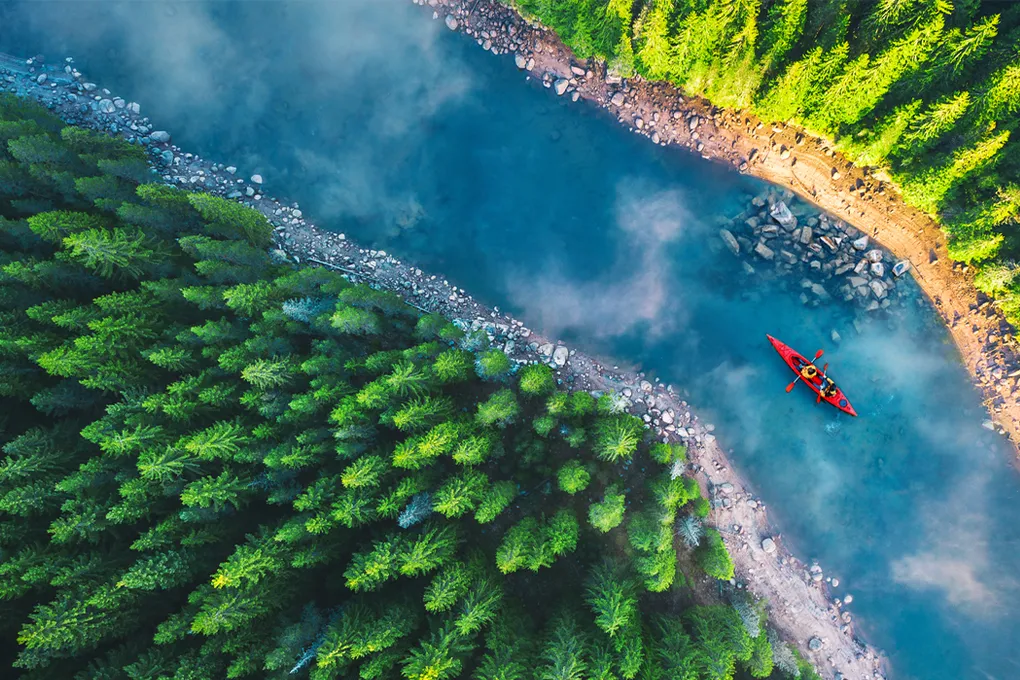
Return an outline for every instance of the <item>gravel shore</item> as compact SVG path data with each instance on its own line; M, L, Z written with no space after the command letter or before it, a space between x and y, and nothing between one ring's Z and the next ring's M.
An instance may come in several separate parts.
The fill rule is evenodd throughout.
M488 308L440 276L429 274L384 252L362 248L343 235L317 229L295 204L287 204L265 193L273 177L242 177L237 168L201 158L174 146L170 132L156 128L138 104L124 100L86 79L70 59L51 65L37 59L18 59L0 55L0 88L41 101L66 121L123 136L148 148L156 171L163 182L191 190L202 190L235 199L261 211L275 227L278 253L296 262L341 269L350 279L400 293L409 303L422 310L441 313L465 327L485 329L494 343L519 362L541 361L552 366L561 382L572 389L617 393L630 412L642 418L659 439L687 444L691 468L714 506L710 520L719 527L736 563L735 587L747 589L769 602L770 622L814 664L825 678L855 680L884 677L885 661L878 652L857 640L847 606L853 598L838 589L838 579L826 578L820 566L803 564L790 553L760 500L731 465L716 441L712 424L702 423L678 390L640 374L612 367L528 328L497 308ZM500 22L501 38L475 31L481 45L498 52L513 46L527 56L520 66L548 70L558 59L542 42L555 39L528 26L504 6L480 0L445 9L443 20L455 30L480 20ZM595 84L614 79L587 69L578 73L568 70L577 84L593 82L589 98L597 100ZM714 581L704 576L694 584L695 596L708 601L717 597ZM557 93L567 96L571 83L548 82Z

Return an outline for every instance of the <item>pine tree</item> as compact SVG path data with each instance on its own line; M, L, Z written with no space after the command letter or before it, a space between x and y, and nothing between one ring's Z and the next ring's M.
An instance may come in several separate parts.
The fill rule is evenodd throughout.
M606 533L621 524L624 517L626 496L618 491L614 485L606 489L602 502L590 504L589 510L589 523L602 533Z
M697 557L699 564L708 575L720 580L728 580L733 578L734 572L734 566L732 560L728 554L718 531L714 529L706 529L701 544L697 552Z
M1009 65L994 73L985 83L982 88L983 92L979 100L980 119L985 122L996 121L1005 121L1014 116L1020 109L1020 61Z
M924 152L941 137L950 131L966 112L971 102L969 92L963 91L934 103L911 122L902 138L903 150L897 153L901 156L908 155L917 156Z
M938 166L914 175L903 184L903 196L907 202L931 213L936 212L949 192L964 179L992 162L1009 138L1010 134L1009 130L986 136L973 145L959 149Z

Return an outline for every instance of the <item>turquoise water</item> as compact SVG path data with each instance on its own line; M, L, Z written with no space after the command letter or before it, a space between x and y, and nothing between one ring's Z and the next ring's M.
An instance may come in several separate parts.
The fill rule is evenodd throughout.
M296 201L317 223L416 262L553 335L683 387L759 492L796 554L818 559L854 598L852 610L868 639L888 653L896 680L1008 679L1020 677L1020 617L1011 608L1020 591L1020 477L1008 463L1009 449L982 425L981 403L929 306L911 303L893 317L855 318L841 303L807 309L800 301L800 280L750 278L715 238L719 221L741 212L764 185L679 151L660 148L626 132L599 110L565 101L518 73L509 57L495 57L429 19L427 10L393 0L346 0L338 3L137 2L9 3L0 6L0 50L19 54L74 55L81 70L118 94L135 100L185 148L265 176L268 193ZM854 420L815 404L806 390L782 392L791 375L766 343L769 332L807 353L824 346L834 375L862 415ZM844 338L838 346L829 339L832 329ZM907 283L908 298L918 300L916 288Z

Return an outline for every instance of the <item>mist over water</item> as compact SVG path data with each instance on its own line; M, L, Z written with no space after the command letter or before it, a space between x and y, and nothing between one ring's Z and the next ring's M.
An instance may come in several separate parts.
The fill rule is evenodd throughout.
M980 424L987 417L937 318L927 305L910 305L894 318L864 317L853 325L853 310L836 303L809 310L800 302L800 281L751 278L715 237L720 219L738 214L765 185L676 150L659 148L624 131L602 112L565 101L519 74L510 57L493 57L404 0L340 0L336 2L81 2L10 2L0 5L0 51L27 56L41 51L51 62L71 54L85 75L132 101L186 149L264 176L269 194L298 202L313 221L438 272L484 301L512 311L528 324L684 388L768 505L786 540L802 558L817 558L854 598L852 607L870 641L889 652L896 680L1012 679L1020 676L1020 617L1014 607L1020 592L1020 477L1009 464L1009 447ZM768 332L806 353L823 346L833 375L862 416L853 420L814 402L807 390L782 391L792 376L764 339ZM833 328L844 338L838 346L828 339Z

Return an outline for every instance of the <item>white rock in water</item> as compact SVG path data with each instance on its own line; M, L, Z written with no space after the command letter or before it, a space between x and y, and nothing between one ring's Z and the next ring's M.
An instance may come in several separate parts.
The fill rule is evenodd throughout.
M169 143L171 136L168 132L160 130L161 131L154 131L149 135L150 139L154 142L161 143Z
M88 82L82 84L83 89L87 92L91 92L95 90L98 86L94 83Z
M115 112L116 108L112 100L105 98L100 100L99 105L99 110L103 113L111 113Z
M227 173L232 174L232 175L236 173L237 169L235 166L227 166L225 169Z
M45 83L47 79L47 75L45 74L41 74L36 78L36 82L39 84L43 84Z
M561 78L555 81L554 86L555 91L557 95L563 95L566 91L569 85L569 80Z
M866 253L865 257L871 262L875 263L877 262L881 262L883 258L883 252L879 249L872 249Z
M553 359L554 363L558 366L564 366L569 356L569 352L567 348L563 346L558 346L553 353Z
M870 270L872 274L878 277L883 277L885 273L885 265L881 262L875 262L870 265Z
M245 192L246 196L251 197L255 196L255 192L254 188L250 187L246 187Z
M251 176L251 180L253 183L261 185L263 183L263 179L261 175L257 174Z
M784 202L780 201L774 204L770 211L770 215L775 221L786 229L791 230L795 228L797 223L796 219L792 214Z
M775 553L777 549L775 542L772 538L765 538L762 542L762 548L766 554L770 554Z
M876 298L880 299L885 297L886 293L884 284L880 281L876 280L869 281L869 285Z
M551 356L555 346L551 343L547 343L538 347L537 351L544 356Z
M900 260L893 265L892 272L896 277L900 277L910 269L911 265L908 260Z
M527 65L527 58L521 54L517 54L515 57L515 64L518 69L525 69Z
M844 597L843 602L845 604L851 604L853 601L853 596L850 594L848 594Z
M135 102L130 102L127 106L128 110L135 114L140 114L140 105Z
M869 244L869 237L865 235L851 242L855 250L862 251L866 250Z
M126 104L125 100L119 97L113 98L113 103L116 108L121 109L125 108Z
M841 337L839 333L834 329L831 332L830 336L832 341L837 344L841 342Z
M447 15L445 19L445 23L450 30L455 30L459 27L459 23L456 18L452 15Z

